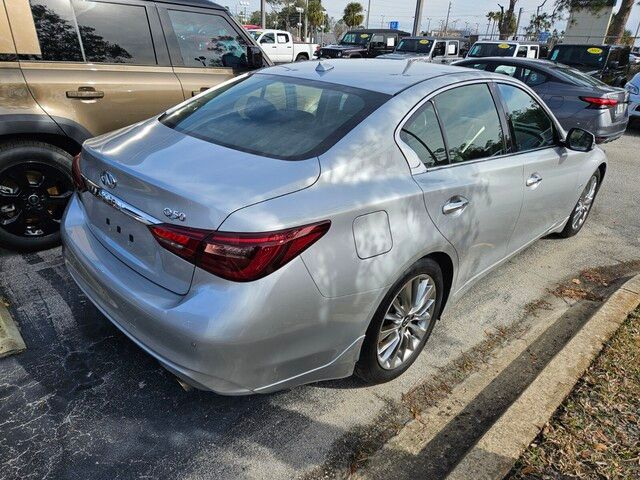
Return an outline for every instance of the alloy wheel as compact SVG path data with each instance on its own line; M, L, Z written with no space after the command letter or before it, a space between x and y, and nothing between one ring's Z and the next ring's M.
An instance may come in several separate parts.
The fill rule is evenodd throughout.
M596 175L593 175L590 179L587 185L583 191L574 210L572 217L572 227L574 231L580 229L586 220L596 194L598 182Z
M436 284L430 276L425 274L420 274L406 282L395 297L386 312L379 331L377 342L377 358L381 367L387 370L393 370L404 364L417 354L421 342L429 329L429 325L433 320L433 315L436 304Z
M24 237L42 237L58 231L64 210L73 192L73 187L71 179L67 173L52 165L39 162L21 162L0 172L0 228L13 235Z

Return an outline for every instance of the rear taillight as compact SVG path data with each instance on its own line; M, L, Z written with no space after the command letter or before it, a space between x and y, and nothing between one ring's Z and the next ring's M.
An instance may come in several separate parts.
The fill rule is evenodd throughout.
M317 223L273 232L257 233L238 233L209 231L164 224L149 226L150 230L161 246L201 268L225 279L240 282L246 282L256 280L270 274L280 268L307 249L327 232L330 226L330 220Z
M73 159L72 164L72 176L74 184L77 190L82 191L86 190L86 185L82 176L80 167L80 163L81 157L78 153Z
M603 109L612 107L617 105L618 101L612 98L590 97L580 97L580 99L590 104L591 107L596 108Z

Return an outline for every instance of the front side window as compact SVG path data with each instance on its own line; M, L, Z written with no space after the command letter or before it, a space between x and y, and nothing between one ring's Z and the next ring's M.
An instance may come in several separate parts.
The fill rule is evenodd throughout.
M518 57L525 58L526 58L528 54L528 50L526 46L521 46L519 47L518 48L516 56Z
M427 102L417 110L403 126L400 132L400 137L404 143L410 147L415 152L418 157L428 168L448 163L446 150L440 127L433 106L431 102Z
M74 0L73 5L85 55L86 61L100 63L129 63L141 65L153 65L157 63L147 15L145 7L97 2L85 0L80 1Z
M384 35L380 34L374 34L371 38L371 45L374 47L379 48L384 47Z
M260 41L261 44L271 44L275 43L275 38L273 33L267 33L263 35Z
M69 0L31 0L30 4L42 55L38 59L46 61L68 61L83 62L83 58L78 33L75 24L74 14Z
M184 66L189 67L227 67L237 69L247 67L247 60L246 56L247 46L245 39L239 35L225 19L217 15L173 10L169 10L168 13L170 22L178 41L178 45Z
M446 43L441 41L440 41L435 44L433 52L433 57L440 56L444 56L445 54L445 49Z
M438 95L434 99L436 108L446 137L449 158L452 163L461 162L504 154L503 134L498 113L487 84L476 84L451 89Z
M526 92L515 86L499 83L498 88L499 92L506 104L508 117L512 128L516 143L517 151L525 151L539 148L550 147L555 144L555 139L553 123L543 108Z
M222 88L216 89L161 117L160 121L167 126L183 133L206 141L238 150L274 158L293 160L308 158L322 154L389 98L387 95L360 89L322 82L260 74L254 74Z

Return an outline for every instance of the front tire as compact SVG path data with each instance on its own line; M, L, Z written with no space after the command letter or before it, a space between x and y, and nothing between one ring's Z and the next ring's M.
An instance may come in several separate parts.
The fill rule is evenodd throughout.
M440 312L443 295L443 277L439 265L430 258L420 260L413 266L391 287L379 306L368 328L358 361L355 367L355 374L369 384L383 383L396 378L406 371L416 359L430 336Z
M596 170L590 178L571 214L562 232L558 235L563 238L568 238L577 234L585 224L600 186L601 178L600 170Z
M54 247L60 243L60 224L63 212L74 190L71 174L72 157L69 153L52 145L35 141L21 141L0 145L0 246L19 251L33 251Z

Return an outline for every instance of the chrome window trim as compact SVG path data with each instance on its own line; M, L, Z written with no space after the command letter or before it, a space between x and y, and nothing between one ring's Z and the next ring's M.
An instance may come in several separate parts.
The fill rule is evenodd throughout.
M125 201L107 191L85 177L83 176L87 191L103 202L127 216L145 225L155 225L163 223L163 222L148 214L142 211Z
M473 164L488 161L496 160L528 153L539 150L559 147L559 144L518 152L509 152L504 154L491 157L487 157L461 162L431 167L427 167L412 149L400 137L401 130L415 112L425 104L436 96L446 91L463 86L481 83L484 84L494 83L495 84L502 83L517 87L523 90L530 95L536 100L551 119L558 132L559 139L566 137L566 133L544 102L540 98L530 87L514 79L506 78L485 77L480 79L466 80L448 85L433 91L423 98L413 107L409 111L402 119L394 131L394 139L400 149L408 164L412 174L420 174L446 168L450 168ZM496 105L497 109L502 107ZM500 111L496 112L500 115Z

